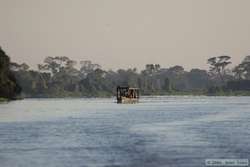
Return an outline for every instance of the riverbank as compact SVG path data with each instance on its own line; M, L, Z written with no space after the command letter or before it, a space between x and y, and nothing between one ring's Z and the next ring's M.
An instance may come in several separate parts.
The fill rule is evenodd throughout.
M0 97L0 102L4 102L9 101L7 98Z
M211 93L213 94L208 93L207 96L250 96L250 91L230 91L226 92L221 92Z
M206 90L202 91L180 91L164 92L157 92L145 94L142 94L143 97L143 95L150 96L250 96L250 91L223 91L209 92Z
M206 91L180 91L166 92L162 92L158 91L160 92L143 93L142 92L140 96L250 96L250 91L221 91L210 93ZM39 95L34 96L30 95L26 96L25 95L21 98L13 99L14 100L20 100L26 98L108 98L116 96L114 95L116 94L108 93L102 93L104 92L97 94L82 95L78 94L61 94ZM4 99L4 97L1 101L8 101L8 99Z

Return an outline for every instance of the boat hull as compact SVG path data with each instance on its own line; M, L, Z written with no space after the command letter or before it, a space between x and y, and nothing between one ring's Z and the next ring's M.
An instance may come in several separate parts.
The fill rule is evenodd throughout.
M137 98L131 98L123 97L119 99L117 99L117 103L123 103L127 104L134 103L138 103L139 101L139 99Z

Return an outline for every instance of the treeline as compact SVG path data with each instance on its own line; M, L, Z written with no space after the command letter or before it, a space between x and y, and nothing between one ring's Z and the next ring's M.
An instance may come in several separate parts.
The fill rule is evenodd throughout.
M115 90L118 85L122 86L139 87L142 95L160 95L178 93L192 91L201 92L207 89L212 83L209 75L205 70L193 69L189 72L185 71L183 67L179 66L175 66L168 68L162 68L157 64L150 64L146 65L144 70L138 72L136 68L130 69L120 69L116 71L106 71L102 69L100 65L92 63L91 61L80 61L80 69L76 68L77 62L72 60L67 57L47 57L44 61L44 63L38 65L38 71L30 70L27 64L20 64L12 63L11 69L14 73L18 82L22 88L22 96L27 97L65 97L69 96L84 97L90 97L111 96L115 94Z
M45 58L43 63L38 64L38 70L33 70L25 63L21 64L13 63L9 63L9 69L11 70L22 90L21 97L96 97L113 96L118 85L122 86L139 87L142 95L164 95L187 94L224 95L229 92L248 91L250 90L249 79L250 81L250 56L248 56L238 65L234 69L229 69L227 65L231 64L229 56L220 56L208 59L208 63L210 67L209 71L198 69L191 69L190 71L186 71L182 66L177 65L172 67L166 68L161 67L159 64L147 64L143 70L139 72L136 68L130 69L120 69L116 71L108 70L110 71L103 70L100 65L85 60L77 62L67 57L49 57Z

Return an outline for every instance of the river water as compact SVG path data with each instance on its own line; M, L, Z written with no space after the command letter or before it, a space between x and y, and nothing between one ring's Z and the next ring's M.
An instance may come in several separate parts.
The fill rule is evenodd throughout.
M0 167L121 167L195 167L205 166L205 159L218 158L238 158L250 159L250 97L220 97L186 96L166 96L162 97L142 97L139 104L116 104L114 98L66 99L28 99L0 104Z

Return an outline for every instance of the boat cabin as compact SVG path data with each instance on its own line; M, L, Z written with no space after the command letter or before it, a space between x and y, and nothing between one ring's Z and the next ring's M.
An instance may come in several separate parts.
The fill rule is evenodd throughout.
M137 88L125 87L118 86L117 89L117 103L133 103L138 102L139 98L139 89Z

